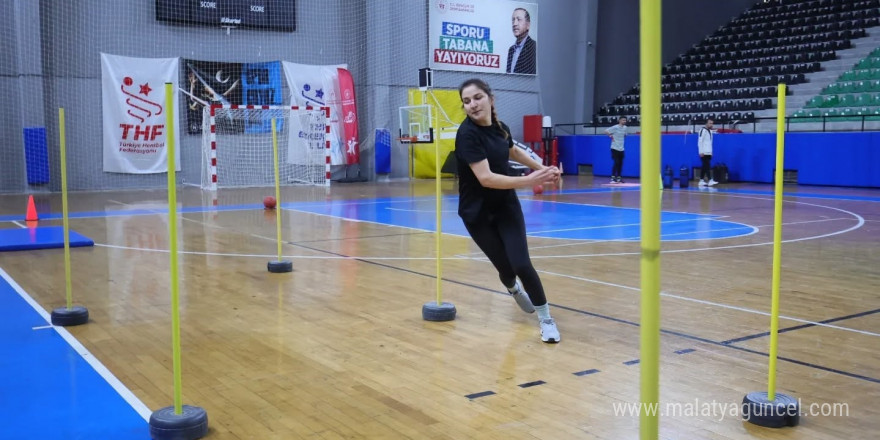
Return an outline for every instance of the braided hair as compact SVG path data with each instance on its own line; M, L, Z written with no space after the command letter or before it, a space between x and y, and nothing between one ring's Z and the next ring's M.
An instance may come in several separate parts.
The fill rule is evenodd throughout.
M474 78L464 81L459 88L460 97L462 92L465 88L473 85L485 93L491 98L494 98L492 91L488 84L483 80L476 78ZM493 104L491 109L492 121L492 125L496 127L504 136L505 140L510 137L510 133L504 129L500 120L497 115L496 107Z

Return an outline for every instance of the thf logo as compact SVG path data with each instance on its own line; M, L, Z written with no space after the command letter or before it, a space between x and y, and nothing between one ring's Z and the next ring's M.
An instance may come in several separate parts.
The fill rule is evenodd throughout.
M139 90L134 94L133 88L134 80L130 77L124 77L123 83L120 87L121 92L126 96L125 103L129 106L127 114L138 120L142 124L146 122L146 118L160 115L163 111L163 106L158 103L148 99L149 93L153 91L148 82L143 84L138 85ZM152 125L126 124L119 124L122 131L122 139L129 139L129 135L133 135L133 140L145 140L153 141L158 136L163 134L164 124ZM132 90L125 90L130 87Z

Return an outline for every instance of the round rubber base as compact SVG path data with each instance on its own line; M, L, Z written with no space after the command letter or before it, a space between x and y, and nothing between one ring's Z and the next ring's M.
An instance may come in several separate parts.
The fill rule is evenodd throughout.
M746 395L743 399L742 413L745 420L753 424L765 427L776 428L788 426L795 426L799 424L800 409L797 400L790 396L776 392L774 401L768 400L768 392L753 392Z
M62 307L54 309L51 314L51 324L58 326L74 326L87 323L89 318L89 312L85 307L79 306L74 306L69 309L65 307Z
M268 271L272 273L280 273L291 272L293 269L291 261L285 260L278 261L272 261L268 262Z
M208 428L207 412L202 408L188 405L182 405L182 410L180 415L175 414L173 406L164 407L152 413L149 421L151 438L154 440L193 440L201 438L207 434Z
M438 305L436 301L432 301L424 304L422 308L422 315L423 319L429 321L442 322L454 320L456 315L456 308L452 303L444 302Z

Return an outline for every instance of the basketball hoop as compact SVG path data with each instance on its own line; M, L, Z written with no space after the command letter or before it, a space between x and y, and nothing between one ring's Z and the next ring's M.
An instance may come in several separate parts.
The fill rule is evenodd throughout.
M417 136L403 136L398 138L399 142L402 143L406 144L411 143L415 143L419 140Z

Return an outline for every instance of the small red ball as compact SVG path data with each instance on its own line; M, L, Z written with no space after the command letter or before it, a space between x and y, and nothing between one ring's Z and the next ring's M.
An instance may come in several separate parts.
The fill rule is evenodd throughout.
M267 209L274 209L276 206L277 202L274 196L266 196L263 200L264 207Z
M538 195L542 194L544 189L543 186L544 185L537 185L533 187L533 194Z

